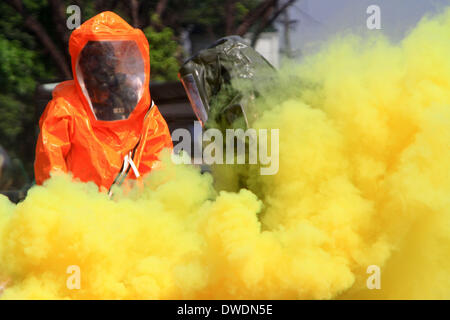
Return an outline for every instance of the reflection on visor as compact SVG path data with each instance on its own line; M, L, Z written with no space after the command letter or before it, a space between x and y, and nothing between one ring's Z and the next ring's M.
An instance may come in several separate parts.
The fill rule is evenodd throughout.
M185 89L194 112L201 123L203 127L208 118L207 111L203 103L196 83L194 78L192 74L187 75L183 76L181 80Z
M79 83L91 107L96 119L106 121L114 121L127 119L136 106L143 93L145 78L144 62L138 47L134 41L89 41L80 53L80 57L76 69Z

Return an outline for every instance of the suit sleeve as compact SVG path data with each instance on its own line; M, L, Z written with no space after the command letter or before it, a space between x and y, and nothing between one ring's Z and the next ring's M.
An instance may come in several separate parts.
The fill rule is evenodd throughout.
M66 157L71 147L70 138L71 117L68 111L67 103L63 98L58 98L50 101L41 117L39 124L40 131L36 147L36 156L34 165L35 173L35 179L37 184L41 184L50 177L50 173L54 171L67 172Z
M149 172L158 161L160 153L165 148L172 150L173 148L172 140L168 126L165 120L159 111L156 105L155 105L148 115L145 138L145 143L140 160L139 169L142 174Z

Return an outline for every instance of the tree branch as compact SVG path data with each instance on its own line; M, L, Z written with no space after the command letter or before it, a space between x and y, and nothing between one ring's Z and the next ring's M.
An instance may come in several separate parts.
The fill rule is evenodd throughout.
M163 25L162 22L162 17L167 7L168 1L169 0L159 0L157 4L155 9L154 18L152 16L152 20L150 24L155 28L160 30Z
M130 6L130 13L132 24L132 26L136 28L140 27L139 18L139 1L137 0L129 0ZM126 2L128 2L127 0Z
M56 31L58 35L62 41L63 45L67 48L69 40L69 31L67 27L66 26L66 16L65 7L64 3L60 0L49 0L49 3L52 10L52 14Z
M287 0L281 7L276 10L275 11L270 19L264 21L264 23L261 23L258 27L254 34L253 33L251 45L254 46L259 36L264 30L267 26L271 25L278 17L284 11L295 2L298 0Z
M259 5L254 9L247 13L239 27L236 30L235 34L242 36L246 34L252 25L257 22L260 17L263 16L266 11L269 10L276 5L277 1L278 0L265 0Z
M235 0L227 0L225 4L225 31L226 35L231 35L233 32L233 27L235 19Z
M156 6L155 14L161 17L165 10L167 6L168 0L159 0Z

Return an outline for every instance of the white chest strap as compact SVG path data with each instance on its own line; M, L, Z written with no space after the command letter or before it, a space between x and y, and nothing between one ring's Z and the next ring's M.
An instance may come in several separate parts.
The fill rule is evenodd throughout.
M139 144L139 141L138 143L133 150L128 153L124 158L123 165L121 172L117 175L108 192L109 197L112 197L112 187L116 184L121 185L123 181L127 174L127 171L129 167L130 166L134 173L137 179L141 176L133 160L132 156ZM152 99L151 105L145 116L145 118L149 115L150 111L154 106L155 104L153 100Z
M138 178L140 177L140 174L132 158L132 152L130 151L126 156L125 154L123 168L121 173L124 174L125 174L128 168L128 166L131 166L131 168L133 171L137 179ZM155 104L153 100L152 100L150 109L149 110L146 115L147 116L149 112L153 107Z
M124 174L125 174L129 166L131 166L131 168L133 171L137 179L138 178L140 177L140 174L132 158L131 150L126 156L125 154L123 168L121 173Z

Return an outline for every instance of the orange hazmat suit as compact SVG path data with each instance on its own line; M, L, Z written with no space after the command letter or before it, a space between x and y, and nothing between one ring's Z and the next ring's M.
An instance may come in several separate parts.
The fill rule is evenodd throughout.
M141 30L133 28L117 15L111 12L103 12L90 19L72 32L69 42L69 48L74 79L60 83L53 91L53 98L48 104L39 122L40 130L36 148L35 177L37 184L42 184L50 175L52 171L71 172L75 178L85 181L93 181L103 190L109 189L120 172L124 172L128 178L134 179L150 171L157 164L159 152L165 148L172 148L171 136L166 123L150 96L149 86L150 74L149 43ZM125 171L128 167L134 170Z

